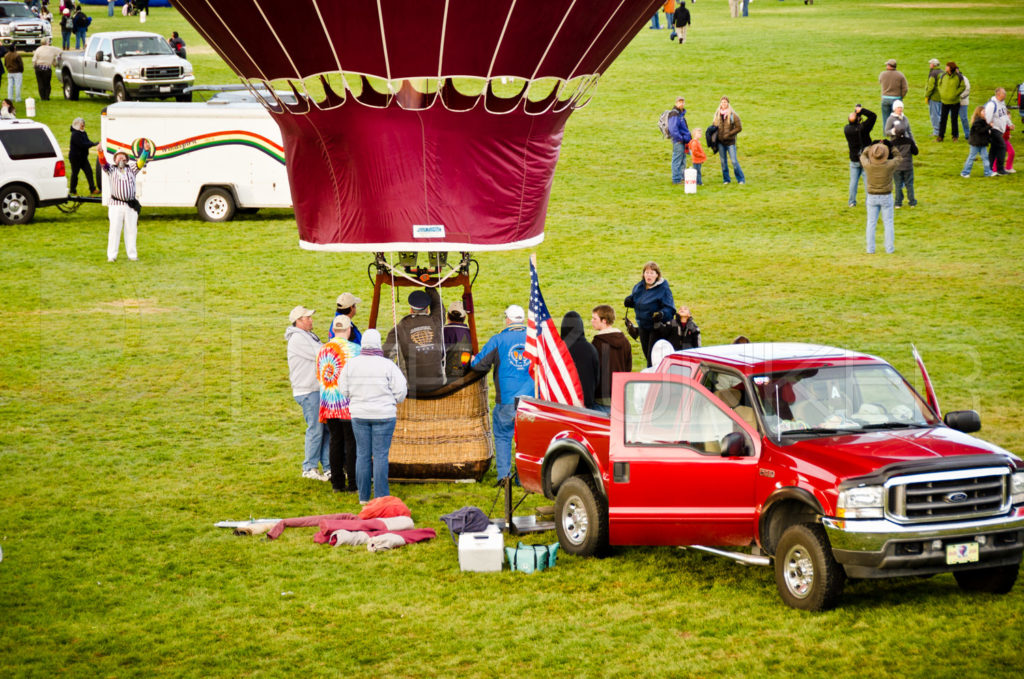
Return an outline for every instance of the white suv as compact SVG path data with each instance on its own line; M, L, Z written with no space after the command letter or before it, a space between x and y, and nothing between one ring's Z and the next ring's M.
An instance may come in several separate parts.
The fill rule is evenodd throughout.
M31 221L37 206L55 205L68 199L65 164L61 150L49 128L45 125L31 120L0 120L0 221L4 224L23 224Z

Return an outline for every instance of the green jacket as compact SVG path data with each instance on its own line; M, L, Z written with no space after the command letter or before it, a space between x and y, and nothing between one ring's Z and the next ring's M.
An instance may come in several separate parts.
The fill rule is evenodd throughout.
M951 74L943 72L939 79L937 87L938 97L943 104L959 104L961 96L966 87L963 77L958 73Z
M938 99L937 89L938 79L943 72L941 69L934 68L929 70L925 92L925 99L927 100Z

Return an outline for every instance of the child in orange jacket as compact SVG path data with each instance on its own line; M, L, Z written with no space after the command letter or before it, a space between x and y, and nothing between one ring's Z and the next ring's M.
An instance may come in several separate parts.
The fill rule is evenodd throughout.
M702 186L702 165L707 159L706 153L702 147L700 141L703 131L701 128L693 128L691 141L687 145L687 150L691 156L693 169L695 167L697 174L697 185Z

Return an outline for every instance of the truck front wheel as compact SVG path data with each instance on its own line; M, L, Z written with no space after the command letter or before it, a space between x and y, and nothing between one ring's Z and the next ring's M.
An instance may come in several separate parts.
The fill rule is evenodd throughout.
M233 198L229 192L221 188L211 188L204 191L199 198L198 211L201 218L206 221L215 222L224 222L229 221L233 218L236 208Z
M62 79L63 93L65 100L75 101L79 99L79 88L74 82L70 73L64 73Z
M971 592L978 592L994 594L1005 594L1011 591L1017 578L1019 570L1019 564L954 572L954 577L961 590Z
M606 501L596 490L593 480L580 476L574 476L563 483L557 493L555 505L556 531L563 551L577 556L591 556L604 550L608 542L608 529Z
M833 556L823 528L817 524L806 523L789 526L783 533L775 552L775 574L778 591L784 602L794 608L812 611L826 610L835 606L842 591L845 580L845 573Z
M130 100L130 96L122 80L116 80L113 85L114 99L118 102L122 102Z

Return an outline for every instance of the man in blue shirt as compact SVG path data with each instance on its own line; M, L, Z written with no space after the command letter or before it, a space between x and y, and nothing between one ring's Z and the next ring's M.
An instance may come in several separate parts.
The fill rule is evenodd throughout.
M512 459L511 452L515 421L516 397L534 395L534 382L529 373L529 361L525 355L526 331L524 309L517 305L510 305L505 312L505 328L490 339L472 361L470 367L478 372L486 372L495 365L495 382L496 396L492 419L496 450L497 477L500 481L510 476Z

